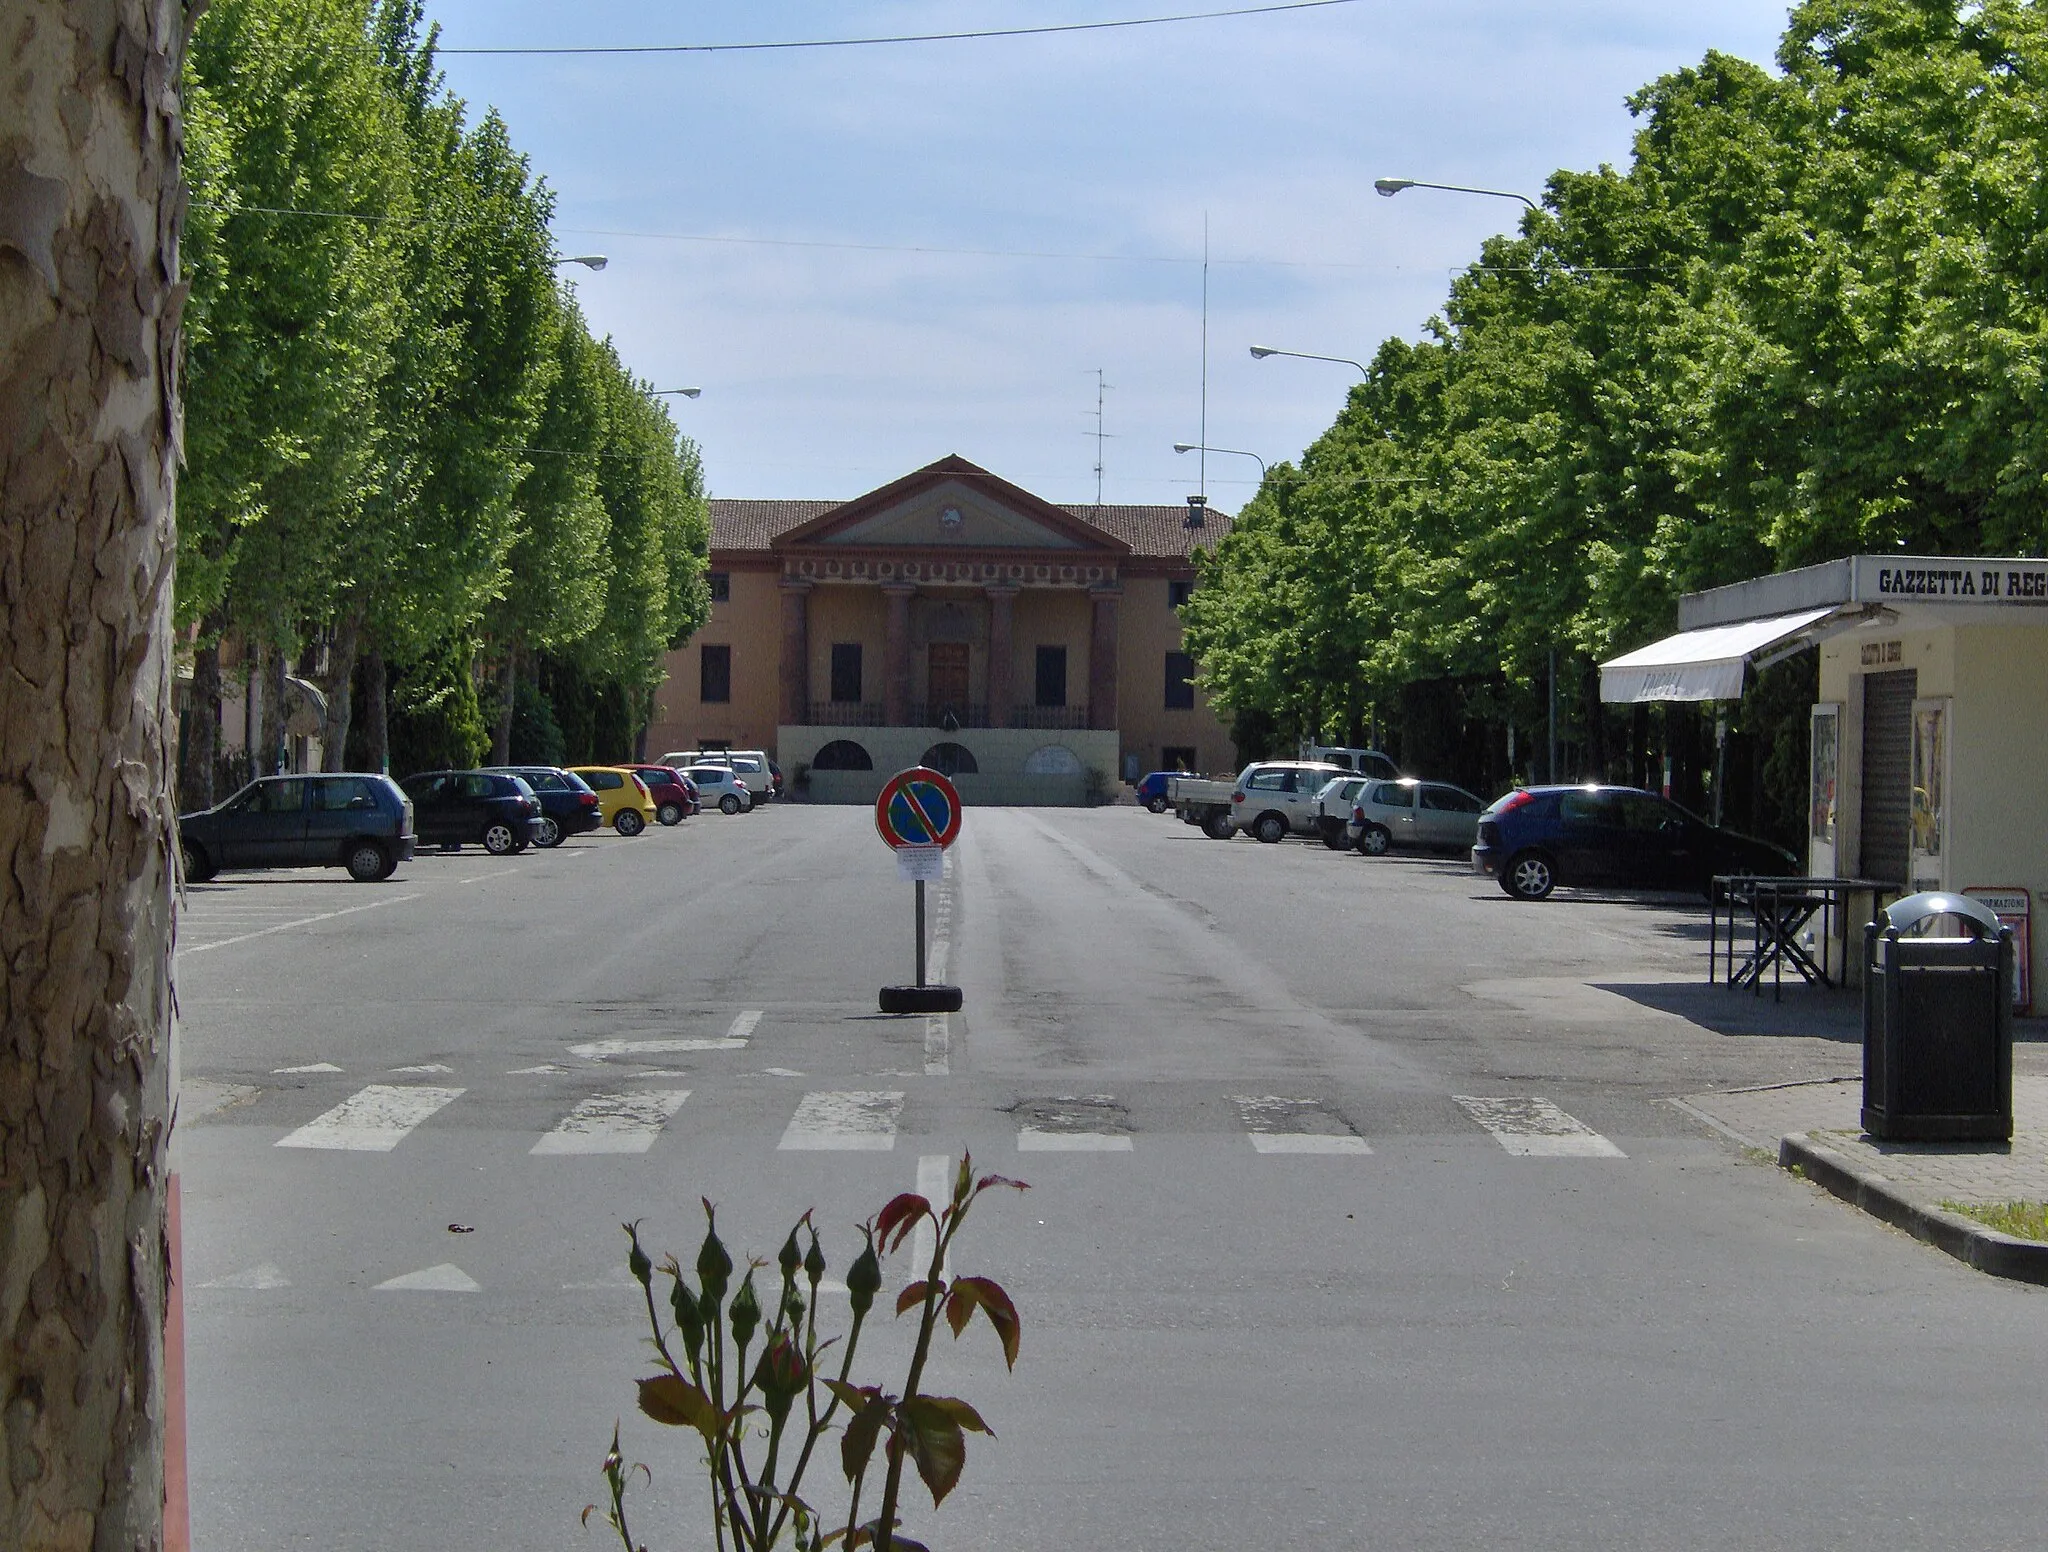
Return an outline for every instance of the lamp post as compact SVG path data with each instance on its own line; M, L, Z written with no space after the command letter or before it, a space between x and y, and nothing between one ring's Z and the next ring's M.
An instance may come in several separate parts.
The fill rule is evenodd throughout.
M1183 443L1172 444L1176 453L1183 454L1193 451L1208 452L1248 457L1257 462L1261 470L1261 478L1262 484L1266 476L1267 464L1258 454L1247 451L1225 448L1197 443Z
M1407 189L1416 187L1520 201L1533 212L1542 209L1535 200L1521 193L1461 185L1453 185L1396 177L1382 177L1375 180L1374 187L1381 196L1391 198ZM1548 650L1547 721L1547 780L1553 783L1557 780L1556 650L1554 644Z
M1370 374L1365 366L1353 359L1260 346L1250 346L1250 353L1254 359L1263 359L1273 356L1279 356L1342 364L1352 367L1363 378L1369 379Z
M1375 180L1374 187L1381 196L1390 198L1407 189L1417 187L1517 200L1533 211L1539 211L1540 207L1536 201L1521 193L1459 185L1453 185L1392 177L1383 177Z
M650 393L655 396L676 395L692 399L698 398L702 392L701 387L685 387L661 390L651 390Z
M559 258L553 261L555 267L572 264L580 265L595 271L602 271L609 263L606 255L591 254Z

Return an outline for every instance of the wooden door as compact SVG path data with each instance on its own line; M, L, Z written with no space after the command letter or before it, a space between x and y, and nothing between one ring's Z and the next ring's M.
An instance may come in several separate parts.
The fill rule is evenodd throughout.
M963 724L969 716L969 645L965 643L934 643L929 644L928 673L928 699L931 721L936 726L949 708Z

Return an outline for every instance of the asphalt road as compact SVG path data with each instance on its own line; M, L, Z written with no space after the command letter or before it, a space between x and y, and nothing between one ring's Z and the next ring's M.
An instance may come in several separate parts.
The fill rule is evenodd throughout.
M973 1441L962 1486L940 1511L911 1495L907 1530L945 1548L2035 1547L2048 1511L2040 1416L2048 1292L1988 1279L1867 1219L1697 1126L1669 1097L1856 1071L1850 998L1789 993L1782 1008L1704 985L1705 910L1691 901L1576 897L1520 906L1449 859L1341 857L1313 844L1222 843L1136 809L975 811L933 897L935 967L965 987L966 1011L939 1021L876 1016L875 988L910 974L910 899L863 810L785 807L505 859L427 854L378 886L318 873L235 876L190 892L179 954L193 1541L207 1552L604 1548L608 1532L577 1527L615 1418L654 1481L635 1490L635 1533L655 1550L709 1545L692 1450L633 1410L645 1334L618 1224L640 1218L650 1247L692 1260L708 1195L734 1248L771 1256L795 1215L815 1206L836 1274L858 1241L848 1226L961 1155L1032 1184L981 1203L955 1263L1006 1283L1025 1321L1014 1375L984 1326L943 1347L929 1384L975 1401L1001 1438ZM879 1383L901 1334L873 1345Z

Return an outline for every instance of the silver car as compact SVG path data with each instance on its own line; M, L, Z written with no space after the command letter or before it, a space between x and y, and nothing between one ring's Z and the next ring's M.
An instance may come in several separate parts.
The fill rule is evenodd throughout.
M1356 799L1346 833L1351 843L1367 855L1382 855L1394 847L1468 850L1475 843L1479 818L1486 805L1480 798L1453 785L1403 778L1369 783Z

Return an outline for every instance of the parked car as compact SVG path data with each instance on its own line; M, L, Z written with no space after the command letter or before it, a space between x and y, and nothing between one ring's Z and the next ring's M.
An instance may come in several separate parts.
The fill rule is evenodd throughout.
M1234 782L1231 797L1231 828L1253 835L1262 842L1274 845L1290 834L1315 835L1320 833L1317 795L1333 776L1346 774L1331 764L1297 761L1267 761L1248 764Z
M1442 848L1464 852L1475 844L1480 813L1488 806L1481 798L1453 785L1404 779L1364 783L1345 826L1347 843L1368 855L1382 855L1393 847Z
M599 799L603 822L608 823L622 836L636 836L658 817L656 807L646 784L631 768L606 766L579 766L567 768L591 787Z
M687 768L684 772L698 787L703 802L716 805L722 813L730 815L748 811L753 805L753 797L737 772L726 766L696 765Z
M1352 848L1353 838L1347 833L1356 799L1371 782L1367 777L1339 775L1326 782L1316 794L1316 816L1318 829L1326 845L1333 850L1343 851Z
M569 837L599 828L603 821L599 800L590 787L572 772L556 767L541 766L489 767L491 772L516 776L527 782L543 810L533 823L533 844L544 849L553 848Z
M1495 878L1510 896L1526 900L1546 899L1558 885L1598 885L1705 890L1715 875L1744 874L1787 877L1798 871L1793 855L1774 845L1713 826L1660 795L1632 788L1587 785L1517 789L1500 798L1481 815L1471 856L1474 870Z
M356 881L381 881L416 853L415 808L398 785L382 774L341 773L315 776L285 776L257 779L214 808L179 816L179 838L186 879L203 883L224 869L343 866Z
M1136 784L1135 793L1137 801L1153 814L1163 813L1170 806L1169 793L1169 782L1176 772L1157 771L1144 775Z
M634 762L619 767L636 774L647 788L659 823L666 827L681 823L684 818L697 811L697 801L686 778L670 766Z
M665 754L660 758L663 764L686 769L703 766L724 768L734 773L751 796L750 808L755 802L765 802L778 791L777 777L771 768L772 763L764 751L726 749L677 751Z
M1228 841L1236 832L1232 803L1236 779L1229 777L1206 777L1175 772L1167 780L1167 801L1184 823L1197 826L1212 839Z
M1305 744L1300 748L1298 757L1303 761L1330 764L1353 774L1391 780L1402 774L1388 756L1376 749Z
M766 762L771 780L771 792L774 799L781 800L785 794L783 773L778 763L771 758L767 758Z
M399 784L415 805L419 841L454 849L466 843L479 843L494 856L522 852L532 841L535 823L543 811L531 787L519 776L477 769L420 772L407 777Z

